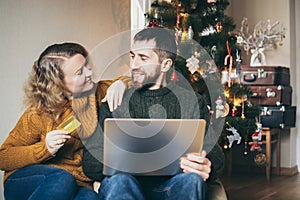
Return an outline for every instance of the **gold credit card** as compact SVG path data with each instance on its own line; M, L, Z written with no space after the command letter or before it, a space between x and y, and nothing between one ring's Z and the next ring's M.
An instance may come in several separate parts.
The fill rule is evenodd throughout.
M72 116L70 117L65 120L56 128L61 129L62 129L68 132L69 133L73 132L74 130L78 128L81 124L74 116Z

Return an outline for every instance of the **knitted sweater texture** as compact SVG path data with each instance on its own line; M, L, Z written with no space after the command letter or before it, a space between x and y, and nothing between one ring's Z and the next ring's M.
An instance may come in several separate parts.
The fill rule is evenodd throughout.
M87 96L81 97L67 103L63 109L62 114L59 119L47 114L38 112L35 107L32 106L27 109L20 118L16 125L0 148L0 169L5 171L4 178L4 183L8 176L18 169L33 164L42 164L49 165L65 169L73 175L79 185L92 188L92 180L83 173L82 166L82 160L83 146L82 139L89 136L94 132L97 122L96 99L94 93ZM45 142L46 134L51 131L56 129L59 124L72 115L74 115L81 122L82 127L70 133L71 137L55 155L52 155L48 150ZM101 81L98 83L97 94L97 99L102 99L104 96L108 87L113 82L109 81ZM94 114L96 122L92 119ZM83 134L79 138L79 133Z
M210 117L206 102L204 100L200 95L196 95L193 91L189 91L180 87L171 82L168 86L157 90L136 90L132 88L126 91L121 106L116 109L112 114L109 110L107 104L103 104L100 106L98 114L101 127L87 141L83 156L83 169L87 176L95 180L101 181L104 177L102 173L103 166L101 162L103 159L103 126L105 118L147 118L190 119L195 119L202 118L206 120L208 126ZM217 177L221 172L216 169L221 169L223 165L223 156L222 152L214 148L213 155L211 155L212 159L210 158L213 164L213 171L211 175Z

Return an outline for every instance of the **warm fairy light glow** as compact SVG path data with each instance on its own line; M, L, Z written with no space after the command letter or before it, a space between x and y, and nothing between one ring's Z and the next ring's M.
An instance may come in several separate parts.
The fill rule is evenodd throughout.
M242 99L238 98L234 98L233 105L236 106L240 106L242 102Z
M225 97L228 98L230 97L230 91L229 90L225 90L224 93Z

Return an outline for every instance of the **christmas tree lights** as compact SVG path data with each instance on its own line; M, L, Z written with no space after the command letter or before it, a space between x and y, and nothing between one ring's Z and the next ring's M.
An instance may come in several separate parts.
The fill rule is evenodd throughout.
M178 55L175 64L175 69L183 75L190 83L195 91L206 97L207 103L211 109L212 119L211 121L212 125L217 124L217 120L225 117L225 123L220 137L219 142L224 149L231 147L236 139L240 143L244 142L246 144L251 141L251 134L256 130L257 119L259 112L258 106L252 105L248 100L251 98L252 92L248 87L239 83L239 71L242 60L240 56L241 51L237 43L237 38L234 32L235 26L231 17L225 15L224 11L229 5L228 0L171 0L167 1L156 1L152 4L150 12L146 13L147 26L159 26L174 30L178 46ZM224 87L220 88L217 86L217 82L221 82L221 78ZM214 88L215 95L211 94L208 88ZM250 145L245 145L245 151L248 151Z

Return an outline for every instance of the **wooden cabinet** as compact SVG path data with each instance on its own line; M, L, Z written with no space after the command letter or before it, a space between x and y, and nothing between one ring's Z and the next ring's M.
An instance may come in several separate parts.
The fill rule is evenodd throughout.
M266 158L265 167L266 177L267 181L270 181L272 158L273 147L276 147L276 152L275 150L276 156L276 161L275 174L280 175L280 129L278 128L271 128L265 127L263 128L262 129L262 147L265 151ZM234 158L233 156L232 158L232 150L228 150L230 151L226 153L227 167L227 173L230 177L231 176L232 170L232 162Z

